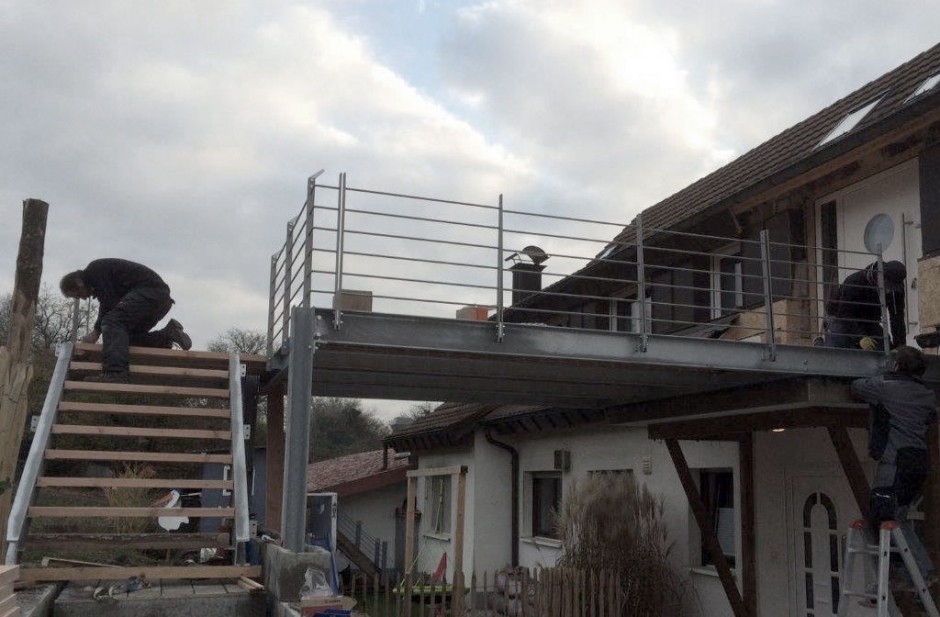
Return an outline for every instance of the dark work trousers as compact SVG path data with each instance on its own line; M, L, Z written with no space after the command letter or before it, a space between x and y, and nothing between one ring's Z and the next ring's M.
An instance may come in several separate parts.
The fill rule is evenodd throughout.
M151 328L168 313L173 302L167 291L151 288L140 288L131 291L122 297L114 307L101 317L101 331L103 338L103 371L107 373L127 373L129 365L129 345L164 348L172 348L172 342L168 335L162 330L150 332Z

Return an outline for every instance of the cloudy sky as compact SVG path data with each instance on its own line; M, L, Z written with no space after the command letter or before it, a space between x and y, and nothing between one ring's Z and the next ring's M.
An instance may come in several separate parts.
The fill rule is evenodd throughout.
M101 256L119 256L147 263L165 276L178 303L174 311L200 347L229 327L265 329L270 257L283 241L285 224L302 206L307 175L325 168L324 181L335 184L338 172L348 172L351 186L493 204L503 193L508 207L628 223L636 213L938 42L940 4L934 0L718 0L448 1L422 0L198 1L84 1L0 0L0 201L6 223L0 227L0 293L12 290L22 200L32 196L50 202L43 279L53 286L62 274Z

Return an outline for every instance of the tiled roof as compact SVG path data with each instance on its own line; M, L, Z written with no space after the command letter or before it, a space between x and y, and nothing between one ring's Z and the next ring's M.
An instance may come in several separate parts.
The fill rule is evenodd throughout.
M310 464L307 469L306 486L308 492L335 492L348 495L370 490L398 482L404 482L409 463L407 458L396 459L394 450L388 449L388 469L383 469L383 450L378 450L353 454Z
M416 419L414 423L393 434L391 438L406 437L410 435L429 433L436 430L449 429L465 422L481 418L498 407L494 405L478 403L444 403L429 414Z
M853 142L853 136L866 136L870 139L891 126L886 121L929 100L934 108L940 100L940 85L911 101L906 101L926 79L940 71L940 43L909 61L779 134L726 165L644 211L644 227L665 229L747 190L802 163L817 159L821 162L841 153ZM880 97L884 97L852 131L820 147L816 146L848 114Z

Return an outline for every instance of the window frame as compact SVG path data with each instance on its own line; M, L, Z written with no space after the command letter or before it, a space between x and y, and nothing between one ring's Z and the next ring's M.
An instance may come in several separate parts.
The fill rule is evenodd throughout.
M562 471L545 471L526 471L526 482L528 493L526 501L527 513L526 522L528 526L528 530L530 538L541 538L553 540L559 539L554 523L554 514L558 512L562 504L564 485ZM538 486L541 482L551 480L556 486L554 490L554 503L547 511L541 508ZM549 520L541 520L544 515Z
M425 535L432 535L438 537L449 537L453 530L453 487L452 476L448 475L428 476L425 480L425 511L428 515Z
M738 515L736 499L737 480L733 468L727 467L716 467L714 468L700 468L695 470L700 497L706 510L711 518L720 542L721 538L718 527L721 523L718 510L724 509L731 510L727 513L731 518L731 541L730 553L727 546L721 546L730 567L734 569L737 559L739 530L738 525ZM715 567L714 561L709 552L704 538L696 526L697 533L698 547L692 546L693 558L699 567L711 568ZM724 486L726 493L715 495L711 494L711 490L720 490ZM715 482L705 480L709 478L715 478Z
M711 319L717 319L745 309L744 276L744 260L742 253L741 243L736 242L725 246L711 254L710 281L710 295L711 299L710 313ZM722 262L728 259L736 259L734 272L729 275L722 271ZM735 289L731 291L725 291L721 285L727 276L732 276L735 283ZM723 300L726 293L734 295L734 305L726 309L723 305Z

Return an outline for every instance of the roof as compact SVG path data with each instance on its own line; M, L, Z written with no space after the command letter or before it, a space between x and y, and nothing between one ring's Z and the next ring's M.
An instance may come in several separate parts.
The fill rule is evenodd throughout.
M336 492L342 497L361 493L391 485L405 482L409 461L407 457L397 458L394 450L388 449L388 469L383 469L384 459L384 450L379 450L357 453L317 462L307 466L306 492Z
M940 86L912 100L907 100L926 79L940 71L940 43L898 67L779 134L726 165L644 211L644 227L665 229L759 185L772 177L792 169L794 175L800 172L794 168L805 161L816 164L834 157L856 146L858 140L870 140L881 132L894 128L891 119L911 116L936 106L940 96ZM845 116L878 98L884 97L856 127L844 135L829 142L823 147L816 147Z

